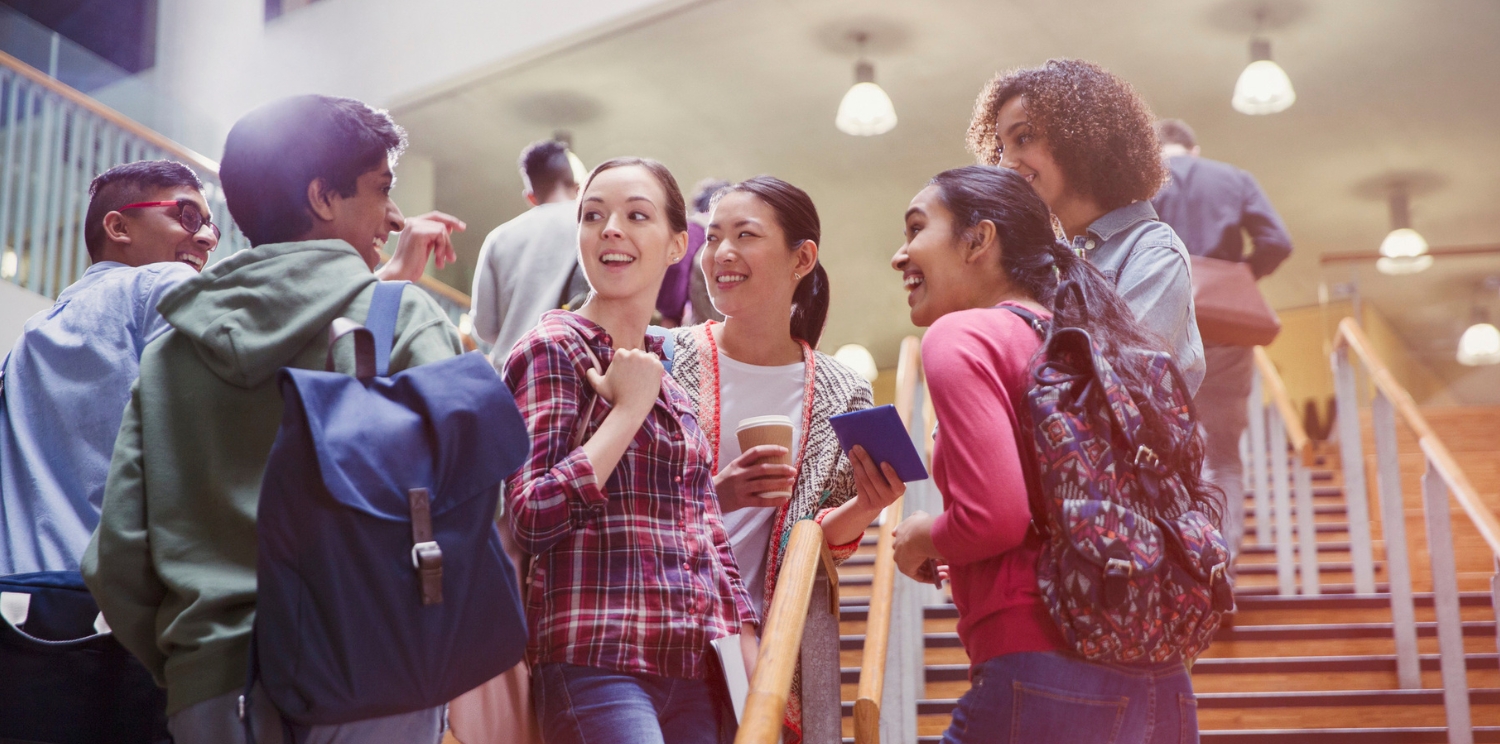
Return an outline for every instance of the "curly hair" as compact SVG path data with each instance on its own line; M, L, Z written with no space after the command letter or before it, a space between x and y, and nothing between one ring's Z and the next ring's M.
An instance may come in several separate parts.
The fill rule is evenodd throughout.
M996 75L978 95L967 135L968 148L983 164L998 165L1002 148L996 124L1000 108L1012 98L1024 95L1026 112L1035 134L1046 144L1071 188L1109 210L1152 198L1170 174L1163 162L1150 108L1131 85L1094 63L1072 59L1052 59L1038 67L1013 69Z

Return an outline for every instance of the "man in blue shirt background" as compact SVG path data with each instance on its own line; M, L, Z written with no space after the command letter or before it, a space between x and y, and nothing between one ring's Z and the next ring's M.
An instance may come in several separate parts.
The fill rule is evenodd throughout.
M108 170L91 183L84 238L93 263L78 281L63 291L51 308L32 317L5 361L3 395L0 402L0 575L53 570L75 570L97 524L115 440L144 347L171 327L156 310L163 295L200 271L219 242L219 228L212 222L199 178L187 167L169 160L131 162Z
M1164 119L1155 125L1171 174L1169 183L1151 200L1161 220L1173 228L1191 255L1247 263L1257 279L1272 273L1293 249L1286 227L1255 179L1248 172L1229 164L1202 157L1193 129L1179 119ZM1207 437L1204 477L1224 490L1227 501L1222 528L1234 556L1238 555L1244 530L1243 468L1238 446L1247 424L1253 360L1251 347L1214 344L1204 339L1205 376L1194 400ZM1251 245L1248 256L1244 248L1247 234Z

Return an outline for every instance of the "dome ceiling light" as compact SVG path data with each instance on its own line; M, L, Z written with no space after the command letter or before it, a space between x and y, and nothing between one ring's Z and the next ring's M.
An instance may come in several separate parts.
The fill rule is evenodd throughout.
M876 363L872 355L864 346L856 344L847 344L842 346L834 353L833 358L849 367L868 382L872 383L879 377L879 371Z
M1458 346L1456 358L1459 363L1468 366L1482 366L1500 363L1500 329L1489 322L1489 313L1482 301L1475 304L1472 314L1471 324L1461 335ZM1492 299L1500 289L1500 277L1491 276L1481 284L1481 294L1486 298Z
M876 136L892 130L897 125L897 117L891 100L884 90L874 82L874 66L864 58L864 47L869 35L858 31L854 36L860 50L860 57L855 67L855 83L845 94L839 106L835 121L836 127L846 134L857 136Z
M1397 183L1390 194L1390 212L1391 230L1381 243L1379 251L1381 255L1376 264L1377 270L1386 275L1406 275L1424 271L1432 265L1434 258L1430 253L1427 241L1416 231L1410 227L1409 193L1404 183Z
M1242 71L1235 85L1231 103L1235 110L1248 115L1264 115L1282 112L1294 104L1297 96L1285 71L1271 59L1271 45L1269 39L1258 36L1260 27L1264 25L1265 13L1263 9L1257 12L1257 37L1250 41L1251 63Z

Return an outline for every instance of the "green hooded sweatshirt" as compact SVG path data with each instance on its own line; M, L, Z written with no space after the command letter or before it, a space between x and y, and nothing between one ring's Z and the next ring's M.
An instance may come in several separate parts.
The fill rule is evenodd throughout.
M231 255L167 294L158 307L173 328L145 349L114 450L99 524L82 562L82 573L115 635L168 690L168 714L243 687L256 600L256 516L263 471L281 420L283 403L275 374L283 367L323 369L330 321L342 316L363 323L377 281L357 252L342 240L325 240L263 245ZM431 296L410 288L403 295L390 362L391 372L461 354L459 335ZM338 371L354 371L352 343L346 338L334 349Z

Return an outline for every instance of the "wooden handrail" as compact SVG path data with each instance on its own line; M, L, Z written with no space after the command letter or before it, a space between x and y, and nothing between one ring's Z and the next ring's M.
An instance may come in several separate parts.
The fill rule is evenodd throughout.
M888 650L895 577L895 566L892 543L894 530L902 515L904 498L899 498L884 510L880 526L861 662L861 669L854 708L854 731L856 744L878 744L880 711ZM902 341L897 371L896 404L898 413L909 430L918 384L921 378L920 341L914 337L907 337Z
M1307 463L1312 455L1310 439L1306 433L1300 416L1291 402L1284 383L1278 371L1263 347L1258 346L1253 349L1254 361L1265 385L1265 391L1278 411L1291 448Z
M141 139L217 179L219 174L219 163L176 142L37 69L10 54L0 51L0 66L8 68L35 84ZM432 277L423 275L416 283L468 311L471 307L471 298L463 292Z
M1367 338L1353 318L1345 318L1340 322L1334 342L1335 349L1347 347L1360 359L1372 382L1416 436L1420 447L1433 468L1442 478L1454 499L1458 502L1495 555L1500 557L1500 521L1483 501L1440 438L1433 431L1408 391L1396 381L1389 369L1375 353Z
M735 739L736 744L773 744L780 737L793 676L800 658L803 631L820 562L830 580L830 611L836 616L838 608L837 575L821 526L813 519L803 519L794 526L778 577L776 589L761 636L760 651L747 697L742 721Z
M0 65L11 69L36 84L143 140L202 170L211 173L216 179L219 171L218 163L174 141L120 113L83 93L51 77L10 54L0 51Z

